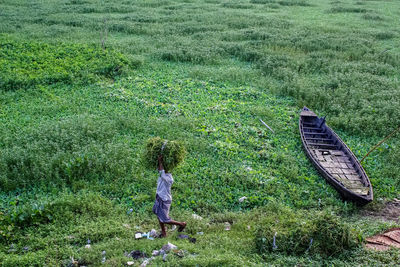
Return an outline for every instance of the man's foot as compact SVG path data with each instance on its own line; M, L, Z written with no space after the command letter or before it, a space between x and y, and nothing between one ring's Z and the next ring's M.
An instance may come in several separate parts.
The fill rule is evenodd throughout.
M182 225L179 226L178 231L178 232L182 232L185 228L187 223L186 222L182 222Z

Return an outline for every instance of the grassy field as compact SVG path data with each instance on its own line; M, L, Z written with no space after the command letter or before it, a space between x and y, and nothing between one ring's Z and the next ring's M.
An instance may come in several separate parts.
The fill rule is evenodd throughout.
M400 196L399 135L386 142L363 163L374 187L375 202L363 208L341 201L338 195L313 168L302 150L297 126L299 109L305 105L322 115L359 158L387 134L400 125L400 49L397 44L400 39L400 5L395 1L256 0L231 1L213 0L117 1L79 0L0 0L0 249L0 266L71 266L71 256L82 265L101 266L102 251L106 251L106 266L124 266L129 259L123 253L139 249L149 254L169 241L187 252L183 258L169 254L165 263L159 256L152 261L153 265L245 266L249 265L298 266L332 265L337 266L393 265L399 262L400 251L372 252L362 248L363 238L397 224L362 216L362 211L381 209L383 202ZM135 240L133 233L159 227L156 218L151 212L158 172L145 169L142 160L142 150L147 139L154 136L183 140L189 152L184 164L174 172L172 216L188 222L187 233L197 238L197 244L178 239L175 231L167 239ZM232 231L224 231L224 222L232 223ZM275 231L278 250L271 250ZM272 127L274 134L260 123L259 118ZM203 220L193 219L193 213L203 216ZM90 249L85 248L88 238L92 243ZM244 196L248 198L240 204L238 199Z

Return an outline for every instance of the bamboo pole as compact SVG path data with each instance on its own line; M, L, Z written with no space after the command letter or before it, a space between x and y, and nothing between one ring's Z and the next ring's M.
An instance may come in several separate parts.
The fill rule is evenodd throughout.
M394 135L396 133L399 131L400 131L400 125L398 128L387 136L377 144L360 160L360 163L373 151L378 147L384 142Z
M265 126L271 131L274 133L273 129L268 126L263 120L259 119L261 123Z

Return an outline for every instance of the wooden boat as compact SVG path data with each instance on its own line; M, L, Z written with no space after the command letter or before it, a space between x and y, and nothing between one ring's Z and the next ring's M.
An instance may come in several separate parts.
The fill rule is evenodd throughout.
M300 113L299 128L304 149L313 164L323 177L339 192L343 199L355 201L358 204L363 205L373 200L373 190L369 179L361 165L355 156L333 130L326 125L325 118L320 118L305 106Z

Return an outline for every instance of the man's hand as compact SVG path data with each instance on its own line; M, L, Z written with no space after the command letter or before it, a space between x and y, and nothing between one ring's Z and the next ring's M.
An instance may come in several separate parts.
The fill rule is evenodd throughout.
M164 156L160 155L158 157L158 169L159 171L164 169L163 164L163 157Z

